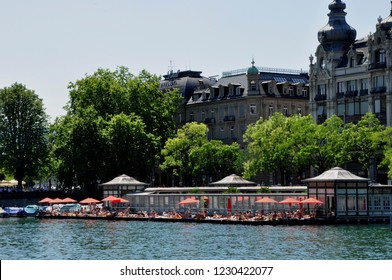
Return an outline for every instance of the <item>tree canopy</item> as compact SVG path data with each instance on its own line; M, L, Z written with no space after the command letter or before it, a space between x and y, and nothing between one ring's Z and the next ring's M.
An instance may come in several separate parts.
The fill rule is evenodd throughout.
M286 117L280 113L276 113L267 120L261 119L253 125L250 125L245 134L245 139L248 143L248 155L245 165L245 177L249 178L263 172L272 172L279 169L282 174L296 175L296 172L314 167L320 173L330 168L352 162L359 163L366 172L371 164L377 157L382 157L380 152L382 144L381 135L384 128L373 114L367 113L357 124L351 123L344 125L343 121L337 116L330 117L322 124L316 124L310 116L301 117L297 115ZM388 161L384 161L384 165L389 165ZM283 177L281 183L287 183Z
M180 103L180 97L177 91L161 92L159 88L159 77L143 71L137 76L132 75L127 68L119 67L114 71L99 69L93 74L69 84L70 100L66 107L67 115L57 119L52 128L53 154L56 160L60 179L68 186L76 184L80 185L87 190L93 190L98 181L106 181L118 175L125 173L143 180L151 179L153 167L160 156L160 151L167 138L173 135L175 131L175 125L173 117Z
M7 173L12 174L18 182L20 187L22 180L26 180L31 181L42 175L43 169L47 167L48 159L48 116L46 115L42 100L36 95L34 91L27 89L25 85L17 83L0 90L0 163Z
M185 185L190 185L189 176L193 176L202 175L215 177L219 174L226 174L241 170L242 165L241 159L242 159L239 146L236 142L231 145L225 145L222 141L216 140L208 141L206 137L208 127L204 124L194 122L185 124L182 128L178 129L176 137L168 139L162 151L163 161L160 167L165 170L172 170L175 175L180 177L180 181L184 180Z

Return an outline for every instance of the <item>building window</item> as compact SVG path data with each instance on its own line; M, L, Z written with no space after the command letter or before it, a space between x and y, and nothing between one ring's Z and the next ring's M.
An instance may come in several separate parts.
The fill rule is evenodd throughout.
M194 112L190 112L190 121L194 121Z
M214 119L215 117L215 111L213 108L211 111L211 118Z
M381 210L381 196L379 195L374 195L373 198L373 209L376 210Z
M326 85L324 84L320 85L318 85L318 94L321 95L325 95L326 93Z
M344 116L345 114L345 104L343 103L339 104L338 103L337 110L337 115L340 116Z
M245 111L244 106L245 105L241 104L239 106L239 111L240 117L244 117L245 115Z
M257 114L257 109L256 104L250 104L250 114L253 115Z
M302 108L300 107L297 108L297 113L298 115L302 115Z
M222 126L220 129L220 137L221 139L225 139L225 134L224 129Z
M374 103L374 113L380 113L381 111L381 100L377 99L379 100L375 100Z
M365 115L368 111L369 109L368 102L366 101L361 101L360 105L361 109L360 107L360 113L361 115Z
M288 89L289 95L290 96L294 96L294 89L291 85Z
M373 77L373 83L374 87L378 88L383 87L384 87L385 83L384 84L385 79L384 81L384 76L375 76L377 77Z
M388 196L384 196L383 199L383 210L390 210L391 208L390 197Z
M229 108L229 115L234 116L235 116L235 106L233 105L232 104Z
M206 111L202 110L201 115L201 121L203 122L205 119L205 112Z
M231 139L235 139L235 130L234 126L231 126L230 131L230 135Z
M256 81L252 80L250 83L251 91L256 91L257 90Z
M344 93L346 91L345 86L345 82L338 82L337 85L338 88L337 89L338 93Z
M224 119L225 115L225 109L223 108L219 108L219 119L222 120Z
M272 116L274 113L274 109L272 105L270 105L269 108L269 116Z
M355 114L354 110L355 109L354 107L354 103L352 102L350 102L346 104L346 111L348 116L354 116L354 112Z
M321 69L325 69L326 68L325 59L323 58L321 58L320 63L320 67Z
M302 90L302 94L305 98L306 96L307 98L308 92L307 88L303 88Z
M378 61L376 62L381 63L386 63L386 58L385 51L386 50L382 49L378 51L378 55L377 57Z
M356 85L356 81L349 81L348 84L348 90L351 91L356 91L356 87L357 89Z
M287 118L288 114L288 107L286 106L283 107L283 112L284 116L286 116Z

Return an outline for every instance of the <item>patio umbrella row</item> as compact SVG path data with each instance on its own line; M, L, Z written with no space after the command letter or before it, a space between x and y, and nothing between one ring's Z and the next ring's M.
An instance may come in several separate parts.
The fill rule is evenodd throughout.
M323 202L314 198L308 198L303 200L299 200L292 198L287 198L279 202L273 199L268 197L265 197L255 201L257 203L270 203L289 204L323 204ZM199 200L195 199L195 197L189 197L191 198L187 198L184 200L179 202L178 204L181 205L194 204L199 203ZM230 198L228 201L231 202Z
M95 204L107 201L113 203L128 203L129 201L125 199L113 196L109 196L100 201L100 200L95 199L89 197L83 200L79 201L79 203L84 204ZM78 201L68 197L63 199L58 198L52 199L48 197L46 197L38 202L38 203L43 204L43 203L54 204L58 204L65 203L63 204L70 203L77 203Z

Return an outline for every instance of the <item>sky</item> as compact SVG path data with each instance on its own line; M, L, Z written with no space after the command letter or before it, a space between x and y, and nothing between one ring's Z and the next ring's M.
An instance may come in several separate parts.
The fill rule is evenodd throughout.
M256 66L303 70L308 71L310 54L314 54L318 45L317 32L328 23L329 4L333 0L142 0L0 0L0 88L11 86L15 82L21 83L36 93L43 101L51 122L56 118L65 114L64 107L69 99L68 84L93 73L100 68L114 70L119 66L126 66L132 74L138 75L143 68L154 75L162 76L170 70L191 70L202 71L203 76L219 76L225 71L250 67L253 56ZM347 22L357 30L357 39L375 31L378 16L385 18L390 14L391 4L389 0L360 1L356 0L343 0L346 4Z

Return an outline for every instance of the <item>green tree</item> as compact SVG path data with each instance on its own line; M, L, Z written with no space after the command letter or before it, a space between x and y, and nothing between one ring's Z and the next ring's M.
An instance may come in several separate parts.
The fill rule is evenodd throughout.
M173 169L173 174L180 177L180 183L185 178L185 185L187 185L187 180L188 176L191 172L190 156L191 150L201 146L207 142L206 136L207 128L205 124L201 124L194 122L185 124L182 128L178 129L176 136L167 140L163 149L162 148L163 161L160 167L165 170Z
M0 90L0 161L6 172L13 175L18 182L19 188L23 179L31 181L37 177L47 165L48 155L48 118L45 112L42 100L31 90L27 89L25 85L16 83L11 86Z
M298 115L287 117L280 113L276 113L267 120L261 119L254 124L249 126L244 137L246 142L248 142L248 152L247 159L244 166L245 170L245 177L250 178L262 172L272 172L276 170L280 170L282 183L287 183L284 174L288 175L297 173L300 170L310 165L309 156L313 150L308 148L315 145L313 136L316 129L316 125L310 116L302 117Z
M314 143L305 149L309 151L309 157L311 165L316 169L319 174L333 167L342 166L349 160L349 152L345 138L344 131L345 127L342 119L335 115L332 116L323 123L318 125L317 126L314 136Z
M358 162L362 167L364 171L368 171L369 166L373 163L378 156L380 152L380 139L377 138L376 135L384 130L385 128L379 121L374 114L366 113L357 124L347 124L344 131L344 143L346 143L346 149L350 156L350 161L354 162Z
M94 191L98 181L106 181L124 172L143 180L151 179L151 171L160 154L166 139L174 135L175 127L173 116L177 111L181 99L177 91L171 91L164 93L159 90L159 77L150 74L146 71L142 71L138 76L132 75L126 67L120 67L114 71L99 69L93 74L69 84L70 99L66 107L67 113L64 117L57 119L51 129L52 135L53 154L55 158L59 176L66 186L78 184L90 192Z
M202 174L207 175L207 178L211 176L215 178L219 175L226 175L234 173L242 173L242 163L243 157L238 143L234 143L230 145L225 145L222 141L218 140L212 140L203 144L203 145L192 148L189 154L190 164L190 168L193 175Z

